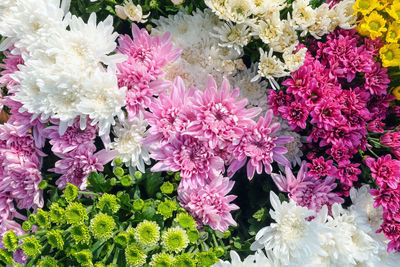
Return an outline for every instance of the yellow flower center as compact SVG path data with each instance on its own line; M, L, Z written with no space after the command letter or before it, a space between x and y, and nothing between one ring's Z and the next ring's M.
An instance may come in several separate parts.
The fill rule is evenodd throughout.
M389 50L388 51L384 53L385 58L390 61L391 60L394 58L394 56L393 58L394 54L393 51Z
M381 26L380 22L376 21L372 21L369 23L369 27L372 29L370 30L377 31L381 28Z
M369 9L370 5L369 0L363 0L359 2L359 5L360 9L366 10Z
M391 31L389 34L389 35L391 39L395 39L397 36L396 32L395 31Z

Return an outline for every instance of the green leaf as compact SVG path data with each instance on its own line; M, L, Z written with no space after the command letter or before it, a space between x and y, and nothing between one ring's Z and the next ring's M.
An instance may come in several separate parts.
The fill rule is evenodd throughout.
M154 197L157 192L158 192L160 187L163 182L163 178L161 177L161 173L147 173L147 171L144 175L144 181L146 193L150 196Z

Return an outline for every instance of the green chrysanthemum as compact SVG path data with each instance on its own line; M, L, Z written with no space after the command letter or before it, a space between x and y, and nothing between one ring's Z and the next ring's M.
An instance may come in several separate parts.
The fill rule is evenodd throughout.
M104 193L101 198L100 198L98 203L97 206L102 212L108 212L115 213L120 209L120 205L117 202L117 196L105 193Z
M42 227L43 228L47 228L51 226L51 224L49 218L49 213L41 209L38 209L36 215L35 220L36 218L36 223L37 225Z
M18 246L18 238L17 236L11 228L8 232L3 235L2 241L4 245L4 247L8 250L12 252L15 252Z
M74 240L76 244L88 244L90 240L89 228L87 226L83 225L76 225L72 226L70 231L71 235L71 236Z
M180 255L179 255L175 257L174 267L195 267L196 265L196 261L192 258L194 258L194 255L193 254L185 253Z
M162 201L158 206L157 211L157 213L162 215L165 219L167 219L173 216L173 212L177 209L177 206L175 202L171 200L167 199L165 199L163 203Z
M125 253L126 261L130 266L139 267L139 266L143 266L146 262L147 255L145 254L143 250L139 245L135 244L131 244L125 249Z
M64 209L60 207L58 203L52 203L50 207L49 214L50 221L57 224L63 224L65 221L65 211Z
M102 213L98 213L91 221L90 224L90 229L94 237L101 240L107 240L113 237L113 231L116 225L114 219L110 216Z
M21 247L22 247L24 253L28 256L35 256L41 253L41 249L42 247L39 243L35 236L31 237L29 237L25 238L23 243Z
M120 167L116 167L114 171L114 175L119 176L119 177L123 176L125 172L124 173L124 169Z
M127 233L126 232L122 232L120 233L114 238L114 242L117 244L118 244L123 247L126 247L128 245L129 237Z
M166 231L164 232L162 236L162 240L161 244L166 250L170 252L174 252L178 253L187 247L189 242L188 237L186 233L182 228L178 227L173 227L175 228L170 228Z
M170 194L174 191L174 187L173 184L168 181L166 182L164 182L160 188L161 192L165 194Z
M28 221L33 224L37 223L36 222L36 215L34 214L30 214L28 217Z
M121 177L120 176L120 181L122 186L127 187L131 186L133 184L133 180L131 176L128 174L129 175L125 175Z
M133 244L135 241L135 228L133 228L129 227L126 231L128 238L128 243L127 245Z
M25 221L23 222L21 227L23 231L29 232L32 228L32 224L28 221Z
M209 252L202 252L198 253L196 258L197 260L198 266L203 266L207 267L211 266L217 262L219 260L212 251L207 251Z
M10 252L6 250L0 249L0 263L1 263L12 266L14 262L13 258L13 254Z
M40 267L57 267L59 266L56 260L53 258L49 256L46 256L45 258L39 261L37 266Z
M73 202L66 207L65 214L66 219L69 224L80 224L84 222L84 221L88 219L88 216L86 211L84 207L81 203Z
M54 230L49 231L46 235L48 243L54 248L56 248L60 250L62 250L64 246L64 241L61 233L63 232L60 230L56 230L52 229Z
M199 231L196 229L189 229L187 232L188 238L191 243L193 243L197 242L198 239L200 234L199 235Z
M81 266L93 266L92 259L92 253L88 250L84 250L74 253L74 256L79 264L81 264Z
M159 267L171 267L174 263L175 260L173 256L169 254L165 253L159 253L153 255L150 263L150 266Z
M175 221L179 223L184 229L189 229L194 228L197 226L196 222L193 218L193 217L186 213L179 213L175 219Z
M69 182L64 190L64 195L67 201L70 202L74 201L77 198L79 189L74 185L70 183Z
M136 241L140 244L144 246L155 246L158 242L160 239L160 228L156 222L144 220L143 222L139 223L135 229L135 232L134 236Z
M140 209L141 211L144 206L144 201L141 199L140 198L136 199L133 203L133 206L134 210L139 211Z

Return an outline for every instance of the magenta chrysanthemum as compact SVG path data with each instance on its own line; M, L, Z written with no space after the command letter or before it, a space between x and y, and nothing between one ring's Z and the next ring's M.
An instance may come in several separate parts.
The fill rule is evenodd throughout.
M388 186L393 189L397 189L399 187L400 177L400 161L392 159L391 154L386 155L381 157L376 160L370 157L365 159L365 163L371 170L371 176L376 179L376 184L381 188L385 188Z

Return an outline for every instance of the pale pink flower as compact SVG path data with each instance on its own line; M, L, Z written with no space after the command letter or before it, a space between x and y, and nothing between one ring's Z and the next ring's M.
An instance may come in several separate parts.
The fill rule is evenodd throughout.
M253 178L255 171L260 175L264 166L266 174L271 174L272 170L271 164L275 161L286 166L290 166L290 162L282 155L287 152L287 148L280 145L292 142L294 138L285 136L279 137L272 135L279 130L280 124L278 123L272 123L273 111L269 109L264 117L260 117L257 124L249 124L248 128L244 131L243 135L237 145L232 146L228 149L233 153L235 159L233 161L228 170L228 174L230 177L239 169L244 166L249 156L250 159L247 165L247 175L249 179Z
M178 188L178 198L182 206L197 220L200 225L208 225L213 229L222 232L228 230L228 226L236 226L237 224L232 217L231 211L239 209L237 205L230 203L237 197L233 195L227 195L231 190L235 182L221 176L219 178L215 179L209 184L202 186L197 186L186 188Z
M187 128L187 132L192 135L208 141L210 148L214 149L215 147L223 148L229 143L236 142L240 140L247 128L251 127L256 123L251 119L260 113L261 109L257 108L246 109L247 99L238 101L239 93L239 87L232 91L228 80L226 78L222 83L221 90L217 92L217 86L215 81L210 74L207 79L207 86L205 91L196 91L194 96L191 100L192 108L197 117L196 121L191 122Z

